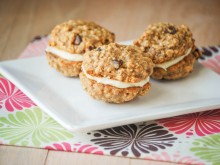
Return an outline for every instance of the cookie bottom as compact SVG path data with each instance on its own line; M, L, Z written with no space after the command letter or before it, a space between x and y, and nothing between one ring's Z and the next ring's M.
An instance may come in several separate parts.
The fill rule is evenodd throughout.
M182 60L176 64L170 67L165 70L161 68L154 68L153 73L151 76L153 79L159 80L163 79L170 80L174 80L183 78L188 76L193 70L193 66L195 62L199 55L197 51L195 51L189 55Z
M123 88L119 88L109 85L102 84L95 81L87 78L83 72L81 72L80 75L80 79L84 89L85 89L87 93L95 99L100 100L111 103L121 103L130 101L136 97L139 96L143 96L148 93L149 89L150 91L150 86L151 86L149 82L142 87L137 87Z
M81 73L81 68L82 62L80 61L69 61L61 58L51 53L47 52L46 55L46 57L50 66L54 68L59 72L60 72L64 75L70 77L79 76L80 71Z

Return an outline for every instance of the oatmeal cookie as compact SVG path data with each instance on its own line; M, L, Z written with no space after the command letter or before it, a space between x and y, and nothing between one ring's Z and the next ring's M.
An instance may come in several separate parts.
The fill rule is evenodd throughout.
M153 64L151 59L147 57L144 57L142 51L138 47L134 46L129 46L121 45L114 43L110 43L112 44L102 46L98 48L84 54L82 67L82 71L80 75L80 79L83 86L89 95L96 99L114 103L121 103L129 101L140 95L141 96L145 95L150 89L149 77L152 73L154 64Z
M83 54L86 52L96 48L102 45L108 44L115 41L115 35L111 32L104 28L98 25L93 22L89 22L78 20L70 20L58 25L52 30L47 48L46 49L46 54L49 64L53 67L58 71L62 73L66 76L78 76L81 70L81 66L83 58Z
M166 70L158 67L155 67L152 75L150 76L153 78L159 80L161 79L172 80L183 78L189 75L193 70L193 65L198 58L201 54L198 50L199 49L194 49L189 55L184 58L179 62L167 68Z
M151 58L155 65L154 71L152 75L153 79L177 79L185 77L193 70L193 66L198 56L200 55L198 51L195 52L195 41L192 36L191 32L187 26L183 25L178 26L170 23L159 23L153 24L148 26L148 27L145 31L140 38L134 41L134 45L138 46L144 53L147 57Z
M60 57L49 52L47 52L46 57L50 66L54 68L58 71L62 73L65 76L71 77L76 76L78 76L81 71L81 69L82 61L72 61L66 60Z

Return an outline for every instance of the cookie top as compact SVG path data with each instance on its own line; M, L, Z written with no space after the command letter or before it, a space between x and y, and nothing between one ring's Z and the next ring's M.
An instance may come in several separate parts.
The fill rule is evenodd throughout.
M145 31L140 38L135 41L134 40L134 45L140 47L143 52L146 53L146 56L150 57L155 64L160 64L174 59L185 54L188 50L194 46L194 39L192 38L192 34L188 27L184 25L182 25L178 26L170 23L156 23L158 24L153 24L148 26L148 27Z
M130 45L130 46L115 44L117 43L112 43L108 45L104 45L93 50L85 53L83 58L83 62L82 66L86 73L92 76L97 77L103 77L108 78L113 80L117 80L123 82L129 82L134 83L139 82L144 79L151 75L153 70L153 64L151 59L147 57L143 56L143 53L138 47Z
M91 50L101 45L106 44L113 42L114 42L115 38L115 34L100 26L93 22L89 22L78 20L70 20L68 21L63 23L56 26L55 26L50 35L49 46L55 47L62 50L75 54L82 54L89 50Z

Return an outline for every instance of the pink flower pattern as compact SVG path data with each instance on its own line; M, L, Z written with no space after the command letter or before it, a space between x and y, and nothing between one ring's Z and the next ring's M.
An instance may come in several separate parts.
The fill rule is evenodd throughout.
M104 155L103 151L101 151L98 147L94 146L93 146L90 144L84 144L82 145L81 143L77 143L72 146L70 145L72 144L65 142L61 142L63 143L55 143L51 145L53 146L47 146L44 148L51 150L56 150L63 151L72 152L85 153L96 154L100 155Z
M170 155L166 152L162 152L160 153L156 153L149 155L151 156L146 156L145 159L156 160L170 162L172 162L184 164L202 165L204 165L204 163L200 162L197 160L189 156L181 156L180 153L177 152L176 154Z
M160 123L161 123L171 131L175 132L177 134L181 134L186 133L186 134L188 137L194 134L195 133L199 136L203 136L220 132L220 109L216 109L216 110L202 112L189 114L179 116L163 119L158 120L159 122Z
M34 102L31 100L21 91L13 84L9 81L6 79L2 77L0 77L0 108L5 107L8 111L12 112L15 110L21 110L24 108L29 108L32 106L36 106Z
M0 110L2 108L2 104L3 104L0 100Z
M211 59L207 59L206 61L201 61L201 64L208 68L212 69L214 71L219 74L220 74L220 64L217 60L219 60L220 58L220 56L216 56L215 58ZM216 61L215 59L216 58Z
M73 150L70 144L66 142L61 143L59 144L60 143L55 143L51 146L46 146L45 148L49 150L56 150L63 151L72 152Z
M217 73L220 74L220 47L218 46L209 46L211 47L207 47L203 48L205 47L202 48L201 46L200 51L202 52L202 56L199 61L200 63L206 67L211 69Z

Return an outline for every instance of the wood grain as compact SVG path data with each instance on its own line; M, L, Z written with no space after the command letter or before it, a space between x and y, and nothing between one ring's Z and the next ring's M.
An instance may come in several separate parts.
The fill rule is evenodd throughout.
M117 157L105 156L88 154L80 153L65 152L59 151L50 151L42 149L26 148L22 147L6 146L0 145L0 164L3 165L14 165L12 164L21 165L63 165L61 164L70 165L79 165L83 164L90 165L113 165L117 164L126 165L178 165L175 163L163 162L147 160L134 159L130 159L121 157Z
M182 1L176 0L104 0L54 0L50 1L40 0L0 0L0 35L0 61L17 58L26 45L31 41L33 37L50 33L51 29L57 24L70 19L80 19L93 21L107 28L115 33L118 41L134 39L140 36L148 24L158 22L171 22L177 24L185 24L189 26L193 33L196 40L197 45L213 45L220 44L220 34L219 30L220 24L220 1L216 0L186 0ZM39 149L18 147L6 146L0 146L0 164L36 164L41 165L45 164L49 165L64 164L89 164L93 165L100 164L131 164L131 165L174 164L174 163L157 162L153 161L133 159L118 157L103 156L62 152L50 151Z
M216 0L193 0L195 1L187 0L183 1L173 0L135 0L137 1L129 0L96 0L92 1L86 0L55 0L51 1L39 0L18 0L14 1L10 0L2 0L0 3L0 21L4 22L0 27L0 32L1 36L0 41L0 60L4 60L17 58L21 52L34 36L48 34L55 25L69 19L81 19L94 21L116 33L117 41L133 39L139 37L148 24L156 22L172 22L178 24L185 24L190 27L196 40L197 45L215 45L220 43L220 35L219 31L220 23L220 9L219 11L220 1Z
M130 159L128 159L120 157L116 157L104 156L87 154L79 153L68 153L57 151L50 151L47 158L46 165L56 165L61 164L70 165L74 164L78 165L82 164L91 165L104 165L102 164L109 165L113 165L119 163L123 165L129 165L130 163Z
M147 162L147 165L177 165L176 163L166 162L162 162L150 160L145 160L135 159L131 159L130 164L131 165L146 165ZM178 164L178 165L182 165L183 164Z
M91 165L104 165L102 164L109 165L113 165L117 164L126 165L178 165L175 163L163 162L159 162L147 160L134 159L130 159L121 157L115 157L107 156L95 155L79 153L69 153L57 151L50 151L47 158L46 163L46 165L57 165L61 164L70 165L74 164L78 165L82 164Z
M47 150L32 148L16 147L10 146L6 146L0 145L0 165L38 165L42 165L45 163L48 151Z

